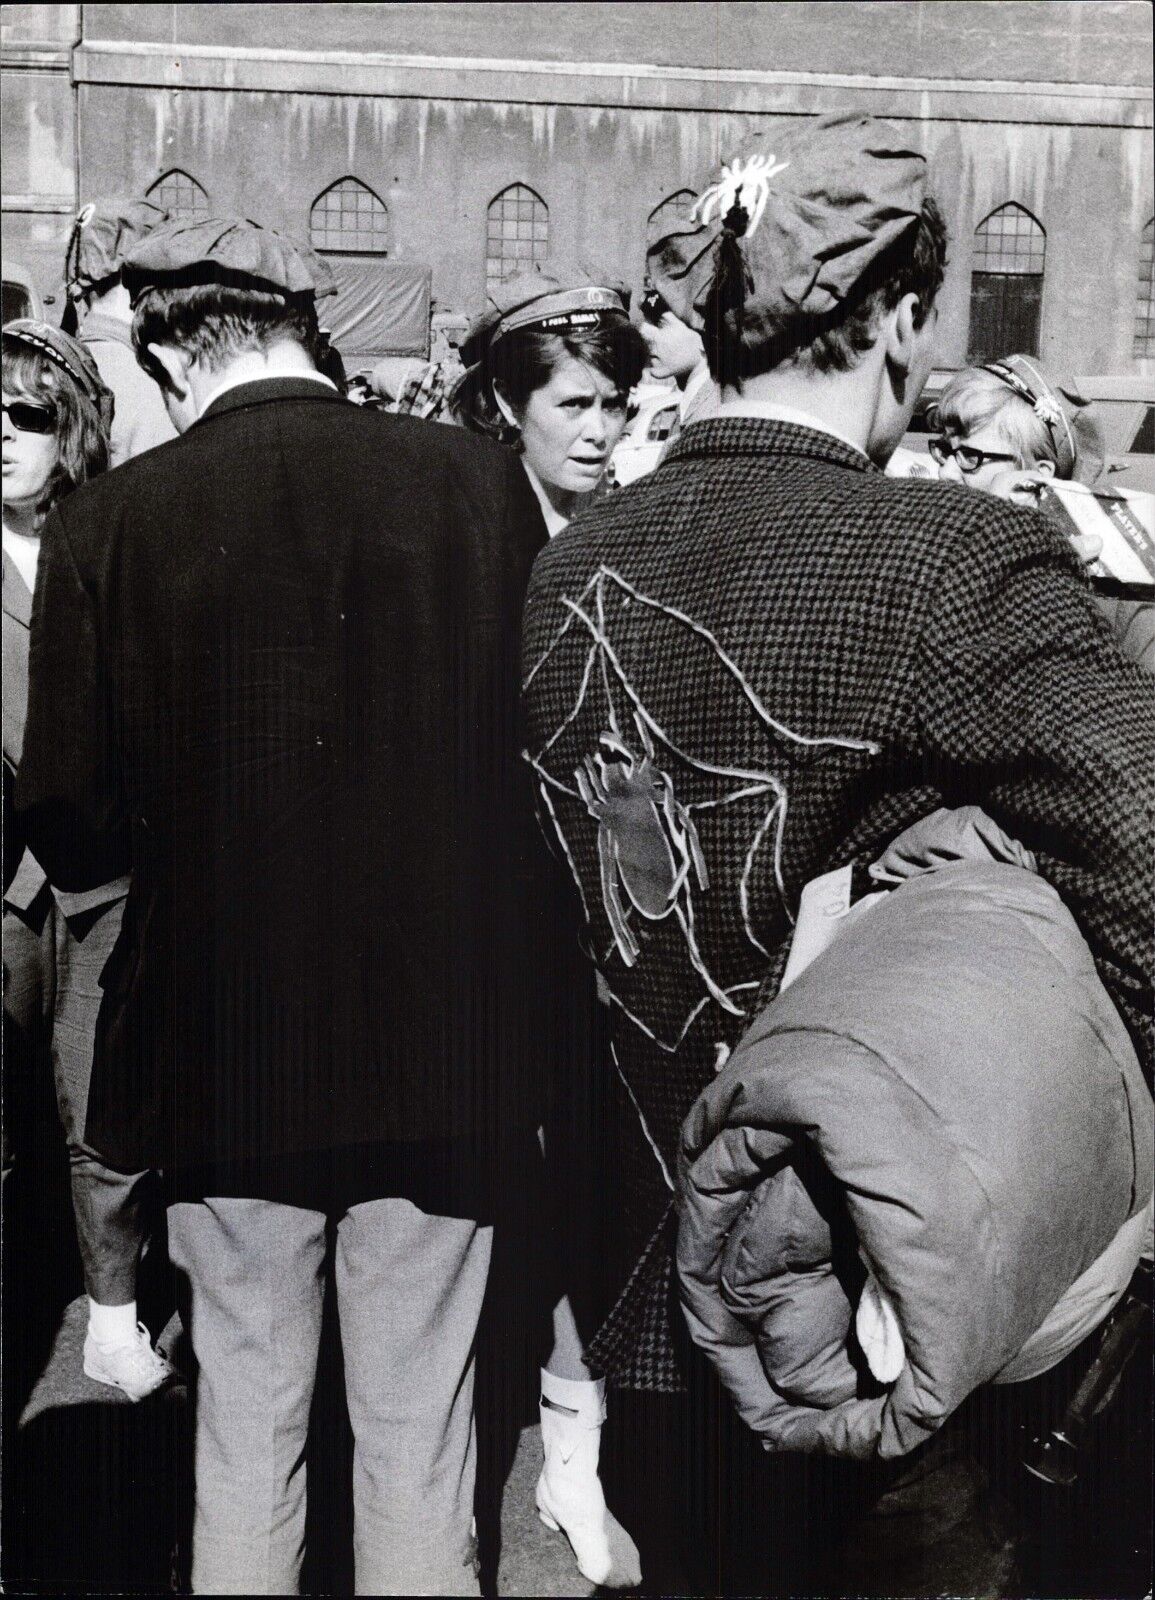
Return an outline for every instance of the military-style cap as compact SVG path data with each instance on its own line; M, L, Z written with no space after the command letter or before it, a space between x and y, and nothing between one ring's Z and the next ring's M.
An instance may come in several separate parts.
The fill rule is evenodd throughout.
M581 265L543 263L540 267L508 277L490 291L490 306L472 325L460 351L467 366L475 363L488 348L512 332L525 329L562 333L626 324L629 320L629 289L615 275Z
M315 251L255 222L234 217L189 220L174 219L142 239L129 254L124 266L124 279L134 300L147 288L160 285L189 285L217 281L290 295L312 295L316 300L337 292L330 266Z
M87 203L78 213L74 221L66 254L65 271L68 294L77 300L95 286L119 274L124 260L140 240L169 221L169 212L146 199L104 199Z
M36 319L17 319L3 325L3 338L12 339L44 356L56 367L67 375L96 407L106 427L111 425L114 397L104 383L94 359L84 345L58 327Z
M1047 430L1056 453L1057 475L1091 485L1102 475L1106 462L1106 446L1095 407L1081 395L1073 379L1047 375L1037 358L1013 354L983 367L1029 405Z
M717 248L725 232L739 240L749 280L743 323L745 337L771 336L797 314L826 316L846 300L876 258L894 244L919 217L926 193L926 160L897 128L862 113L850 113L773 124L749 140L714 180L702 188L688 217L650 245L646 262L651 283L681 319L701 330L703 311L717 265Z

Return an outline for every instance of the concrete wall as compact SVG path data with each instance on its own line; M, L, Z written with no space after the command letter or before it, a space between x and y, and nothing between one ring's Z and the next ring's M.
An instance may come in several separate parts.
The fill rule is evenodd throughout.
M1041 351L1081 372L1135 372L1131 346L1141 228L1152 214L1151 11L1138 4L936 4L84 6L82 42L71 57L79 135L75 158L80 196L144 191L162 172L180 166L205 186L214 209L239 212L303 236L312 200L336 179L351 174L375 189L390 209L396 255L431 262L440 304L473 312L484 297L485 206L512 181L530 184L549 204L552 253L602 261L634 282L642 276L647 215L667 193L701 184L708 169L758 121L858 106L903 122L928 157L954 240L943 303L941 364L958 366L966 356L972 231L989 210L1011 199L1029 208L1048 233ZM59 78L52 98L29 80L15 130L29 157L4 153L6 197L15 183L62 182L67 155ZM9 7L5 13L76 13L77 7Z

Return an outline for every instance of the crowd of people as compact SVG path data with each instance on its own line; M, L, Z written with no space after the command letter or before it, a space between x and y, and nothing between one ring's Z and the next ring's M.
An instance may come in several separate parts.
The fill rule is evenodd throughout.
M1095 484L1107 463L1094 416L1072 383L1022 354L957 374L942 396L929 458L912 465L900 446L932 366L948 241L923 160L890 125L848 114L766 128L703 185L694 209L649 248L644 286L559 261L505 280L449 365L417 373L391 410L356 404L319 332L334 279L315 252L250 221L169 217L145 200L85 205L69 242L66 328L26 319L3 327L5 1174L22 1161L15 1082L54 1073L88 1305L84 1373L139 1402L174 1379L137 1310L137 1274L159 1201L196 1373L193 1593L296 1594L305 1544L305 1460L327 1274L337 1298L352 1436L356 1590L366 1594L476 1594L474 1351L495 1239L522 1173L537 1171L533 1270L546 1338L536 1507L590 1584L657 1594L1039 1594L1075 1446L1090 1516L1119 1515L1143 1445L1103 1445L1113 1414L1144 1415L1152 1216L1152 605L1091 588L1088 561L1038 509L1040 487L1060 478ZM610 460L645 372L677 385L678 423L654 472L617 490ZM580 1215L589 1132L573 1120L592 1095L607 1105L598 1223Z

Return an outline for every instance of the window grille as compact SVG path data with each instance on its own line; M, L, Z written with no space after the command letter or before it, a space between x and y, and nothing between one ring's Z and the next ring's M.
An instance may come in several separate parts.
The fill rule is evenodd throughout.
M1046 244L1045 232L1032 215L1013 201L992 212L975 230L972 280L969 360L978 365L1015 352L1031 355L1038 354Z
M1141 237L1139 280L1133 348L1133 355L1138 358L1149 358L1155 355L1155 298L1153 294L1153 251L1155 247L1155 219L1151 219L1144 228Z
M313 247L321 251L386 255L390 245L390 227L387 207L373 191L354 178L345 178L334 184L316 199L310 211L310 239Z
M209 215L210 208L208 195L201 185L187 173L179 169L173 169L157 179L147 192L147 198L165 209L175 217L194 220Z
M547 261L549 252L549 213L545 202L531 189L519 183L510 186L492 199L487 211L486 266L487 291L514 273L529 269L534 263Z

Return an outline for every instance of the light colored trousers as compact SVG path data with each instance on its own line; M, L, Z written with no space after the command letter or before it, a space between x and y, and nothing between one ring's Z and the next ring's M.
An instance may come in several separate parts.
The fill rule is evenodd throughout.
M475 1336L488 1276L492 1231L472 1221L426 1215L407 1200L389 1199L352 1206L336 1225L335 1275L349 1412L354 1438L354 1529L357 1595L478 1595L472 1527L476 1456L473 1410ZM187 1275L191 1293L190 1339L199 1364L195 1432L195 1507L192 1584L195 1594L297 1594L303 1553L306 1497L305 1449L321 1329L326 1219L324 1213L260 1200L212 1198L169 1208L169 1246L172 1263Z

